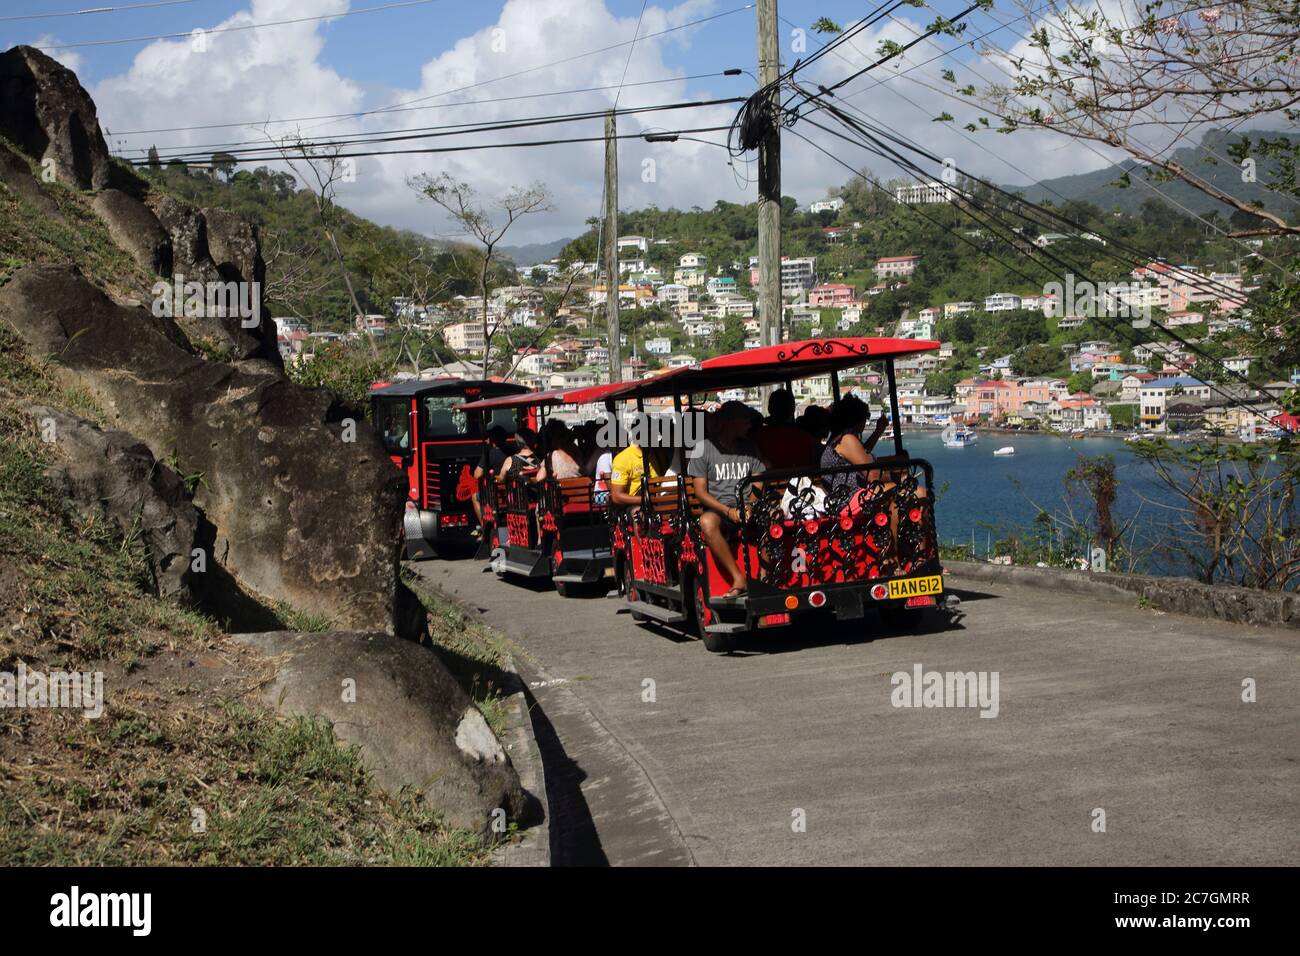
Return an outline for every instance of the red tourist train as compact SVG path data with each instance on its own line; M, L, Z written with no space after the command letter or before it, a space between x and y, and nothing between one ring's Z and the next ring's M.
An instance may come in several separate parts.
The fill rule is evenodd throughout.
M463 434L482 436L490 423L502 424L513 435L517 418L534 428L550 408L601 403L616 422L628 402L641 417L649 403L671 401L671 446L652 463L650 449L641 444L643 478L630 506L612 503L590 477L533 480L534 471L512 468L506 478L485 472L477 487L483 515L481 557L490 556L501 577L552 578L561 596L577 585L613 581L635 620L675 626L700 638L714 653L731 649L737 636L824 619L858 621L874 610L893 623L919 629L929 618L926 612L947 606L935 524L932 465L904 450L895 376L895 360L939 348L937 341L848 337L806 340L728 354L632 382L567 390L486 394L451 407L464 416ZM721 562L705 540L720 524L700 498L712 495L708 478L688 476L702 430L686 427L704 412L697 401L720 393L818 378L828 379L833 400L840 401L840 372L880 363L889 392L893 451L864 463L804 464L743 474L725 538L729 562ZM457 462L472 464L479 452L464 445ZM740 581L728 575L729 564L736 566Z
M467 414L456 407L464 403L490 397L525 393L529 390L518 384L449 378L374 384L369 391L375 425L394 464L406 472L410 491L401 529L407 558L416 559L447 553L447 545L469 546L477 523L471 501L476 484L472 475L482 451L482 437L487 426L497 422L514 434L514 414L504 415L499 419Z
M599 584L611 576L612 556L606 491L590 475L558 478L551 474L536 482L536 467L512 468L504 477L485 471L480 478L479 491L483 517L480 556L490 556L498 575L551 579L560 595L567 596L572 588ZM561 406L579 406L600 401L608 393L624 388L621 382L610 385L535 392L484 399L458 406L466 414L496 416L525 414L535 429L541 425L548 410Z
M727 651L737 635L795 623L811 615L856 621L871 607L908 625L920 626L926 609L938 608L944 589L934 517L932 465L905 453L898 413L894 360L940 347L938 342L873 338L843 338L793 342L726 355L630 385L613 398L633 398L641 409L647 398L672 396L676 412L691 411L691 396L829 376L833 397L839 400L839 371L882 361L890 395L894 452L867 465L807 466L768 471L744 478L734 530L728 541L732 557L749 586L740 594L702 537L698 479L661 476L643 482L641 505L619 516L612 540L621 588L635 618L678 626L699 636L710 651Z

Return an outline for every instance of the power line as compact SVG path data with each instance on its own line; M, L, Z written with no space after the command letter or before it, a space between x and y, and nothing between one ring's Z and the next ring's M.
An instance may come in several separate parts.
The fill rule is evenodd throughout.
M613 105L616 110L626 78L637 39L639 35L645 12L649 0L643 0L642 6L639 14L633 38L629 45L618 89L616 93Z
M828 97L834 98L835 94L831 91L837 88L842 87L847 80L848 79L840 81L829 88L822 86L819 87L820 93L813 94L803 90L796 84L791 84L805 96L804 103L810 102L815 102L818 104L817 108L822 109L828 108L829 105L826 99ZM906 148L911 149L917 152L921 155L935 162L940 162L940 160L932 154L915 146L905 139L900 137L896 131L889 130L890 136L894 141ZM1054 217L1059 221L1076 228L1084 228L1055 212L1046 210L1033 204L1027 204L1047 215ZM903 47L892 52L889 56L895 56L900 55L904 51L922 40L926 39L936 31L936 28L931 28L927 33L917 36L915 40ZM887 59L890 57L886 57L879 60L862 70L857 71L853 76L847 79L862 75L874 69ZM862 111L855 108L852 108L856 111L867 117L868 121L877 123L886 130L890 129L879 121L869 116ZM1193 276L1197 280L1193 283L1188 283L1200 288L1206 288L1205 280L1200 276ZM1222 290L1228 291L1231 295L1235 296L1240 294L1240 290L1234 290L1222 285L1211 281L1211 285L1219 285ZM986 184L991 188L1011 198L1009 194L997 187L990 184ZM1154 257L1144 252L1138 251L1138 254L1145 257L1145 261L1149 261ZM964 172L964 170L959 170L965 175L973 181L982 182L978 178ZM961 14L959 15L958 19L975 6L980 4L974 4ZM1108 237L1113 243L1120 244L1118 240L1112 237ZM1192 275L1182 270L1177 270L1185 275ZM881 130L876 130L883 135L889 135ZM843 103L845 108L850 108L847 103ZM879 86L882 81L878 81L877 84ZM897 91L891 89L892 93ZM957 22L954 19L952 23ZM902 96L902 94L895 94ZM931 59L936 59L936 57Z
M227 128L252 127L329 119L343 119L367 115L365 111L239 122L234 122L124 131L112 133L114 137L153 134L167 132L185 132ZM609 85L514 95L398 109L391 112L404 112L451 108L556 96L574 95L591 92L601 92L619 88L615 85ZM623 84L627 87L643 86L735 75L727 71L695 74L678 77L669 77ZM240 145L257 141L238 142L194 147L199 148L216 148L220 146Z
M907 208L983 255L988 255L1004 267L1029 282L1040 281L1029 275L1016 266L996 256L958 231L955 227L947 225L928 215L915 205ZM809 144L832 160L845 168L854 176L862 179L879 192L896 201L894 194L876 179L868 176L797 130L790 129L791 134ZM850 142L854 141L819 124L811 123L815 126Z
M118 12L123 12L140 9L189 4L198 0L153 0L149 2L110 6L102 6L70 11L0 16L0 21L18 21L55 18L60 18Z
M823 107L843 125L862 136L864 141L857 144L887 158L922 182L927 181L925 171L877 139L859 123L831 104L821 103ZM1223 371L1263 396L1272 397L1266 390L1250 381L1246 376L1229 368L1217 358L1208 354L1196 344L1186 339L1152 318L1151 324L1196 355L1219 367ZM1238 397L1217 387L1217 383L1205 382L1206 386L1217 392L1228 401L1261 418L1268 419L1264 414ZM978 223L993 229L994 219L980 220L971 210L971 206L987 213L973 192L965 197L965 204L958 206ZM1047 249L1030 252L1027 247L1023 251L1033 262L1035 255L1044 256L1071 273L1075 272L1075 267ZM1094 316L1097 321L1116 333L1122 331L1105 316ZM983 185L996 192L1002 192L998 187L964 173L970 181ZM890 138L924 155L925 151L894 136ZM843 138L847 138L811 120L806 120L812 125ZM1033 204L1018 200L1025 205L1037 209ZM1086 281L1088 275L1080 273Z
M397 0L387 4L331 14L302 17L224 27L204 28L178 33L94 40L43 46L35 48L44 51L112 45L170 39L188 39L198 34L204 35L244 31L266 27L327 20L399 8L427 5L439 0Z
M584 137L531 141L505 142L449 147L433 147L378 151L332 153L327 156L307 156L306 159L325 159L356 158L393 155L434 154L463 152L490 149L522 148L605 141L603 136ZM714 132L726 130L728 126L711 126L677 130L678 134ZM267 161L267 157L257 157L243 158L236 156L232 161L237 164ZM643 139L644 133L618 134L617 139ZM126 161L136 167L151 165L147 159ZM298 155L294 149L286 147L283 152ZM191 163L181 163L185 165L196 165Z
M610 111L602 109L582 112L487 123L453 124L410 131L396 135L353 134L349 136L325 140L313 140L296 143L275 143L233 151L227 155L251 158L267 153L282 154L286 148L296 151L317 150L333 147L365 145L509 130L574 122L603 117ZM706 107L742 102L739 96L714 100L685 102L626 108L616 111L620 116ZM201 158L194 150L185 150L159 159L194 157ZM263 158L274 159L275 155Z
M954 165L953 169L971 181L979 183L1015 204L1005 210L1037 226L1054 224L1083 231L1088 227L1048 207L1039 206L1009 192ZM1098 231L1098 237L1106 240L1105 255L1131 265L1146 264L1157 258L1145 250L1138 249L1117 237ZM877 124L871 131L935 163L946 166L946 162L927 150L913 143L878 120L859 110L868 122ZM1217 291L1227 297L1241 296L1242 291L1172 265L1171 270L1184 277L1185 283L1204 291ZM1048 223L1037 221L1019 212L1020 207L1031 209L1048 219ZM1128 252L1128 258L1112 253L1112 248ZM866 136L857 123L852 126ZM827 105L828 109L834 113L838 108ZM891 159L899 155L890 149ZM837 117L843 122L848 118L841 116ZM912 164L917 171L924 173L920 168Z

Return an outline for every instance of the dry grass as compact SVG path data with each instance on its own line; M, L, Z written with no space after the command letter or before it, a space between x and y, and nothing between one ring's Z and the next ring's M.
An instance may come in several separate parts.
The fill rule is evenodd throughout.
M271 670L254 652L228 642L213 620L160 601L146 592L145 557L137 542L122 539L108 522L80 519L65 509L43 474L50 454L18 405L35 399L97 418L94 406L24 355L10 332L0 328L0 671L13 672L20 661L30 670L103 672L106 706L102 717L87 720L79 711L0 708L0 865L193 864L476 864L486 862L486 850L472 835L446 827L435 812L407 793L389 797L374 786L355 749L341 746L326 721L278 719L257 701L256 690Z

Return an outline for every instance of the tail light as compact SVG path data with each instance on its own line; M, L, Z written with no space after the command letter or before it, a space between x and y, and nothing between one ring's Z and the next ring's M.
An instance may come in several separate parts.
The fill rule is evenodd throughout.
M877 584L872 587L870 591L871 597L875 600L885 600L888 596L888 588L882 584Z
M826 596L824 592L820 591L814 591L809 595L808 600L809 605L814 608L820 608L824 606L826 602Z
M783 625L788 625L790 622L790 613L777 613L773 614L762 615L758 618L757 625L759 628Z

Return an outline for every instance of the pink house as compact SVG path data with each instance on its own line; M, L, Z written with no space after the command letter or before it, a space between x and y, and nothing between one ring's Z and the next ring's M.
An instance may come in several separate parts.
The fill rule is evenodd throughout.
M848 306L853 302L854 290L853 286L841 283L830 283L817 286L809 291L808 300L809 304L815 306L841 308Z
M1066 395L1065 384L1057 380L993 380L969 379L957 384L956 392L959 400L964 396L964 413L968 420L985 417L992 421L1023 410L1028 403L1044 405Z

